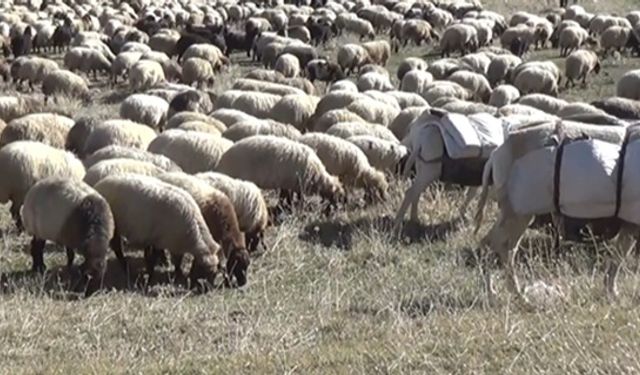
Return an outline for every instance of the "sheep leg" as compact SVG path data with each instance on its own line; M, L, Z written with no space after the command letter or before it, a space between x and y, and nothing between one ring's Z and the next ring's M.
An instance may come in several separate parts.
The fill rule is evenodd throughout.
M487 247L493 250L498 256L504 268L507 289L516 297L517 301L523 303L526 307L530 305L520 290L518 281L515 271L515 257L517 253L518 245L531 220L532 216L522 216L514 214L508 204L502 206L498 220L481 243L483 247ZM496 297L495 292L491 284L491 277L486 266L482 266L482 272L484 277L485 287L490 304L494 304Z
M607 269L604 278L604 283L607 297L611 303L618 297L617 282L617 277L620 270L622 261L627 257L634 247L636 239L630 228L625 226L620 231L615 241L614 247L610 250L607 262Z
M128 275L128 268L127 261L123 253L122 248L122 239L117 230L114 231L114 235L110 243L110 245L116 255L116 257L124 273Z
M171 259L174 266L174 278L177 280L184 280L184 274L182 270L182 263L184 256L183 254L172 254Z
M74 261L75 257L75 252L73 248L67 247L66 246L67 263L67 267L69 271L70 271L73 266Z
M17 202L12 202L10 209L10 212L12 217L15 222L16 227L18 231L18 232L22 232L24 228L23 227L20 211L21 205L16 203Z
M145 267L148 277L147 284L151 286L153 278L155 266L158 260L159 255L162 250L152 247L148 247L144 249L144 253Z
M417 221L417 206L422 192L426 190L427 187L439 177L440 173L440 163L431 163L426 165L418 164L418 171L416 177L411 186L406 192L402 203L395 218L395 228L399 229L406 212L410 204L414 204L415 209L412 209L411 216L411 221Z
M43 251L45 244L45 240L38 239L34 236L31 242L32 267L32 271L36 272L41 274L45 272L46 268L43 258Z

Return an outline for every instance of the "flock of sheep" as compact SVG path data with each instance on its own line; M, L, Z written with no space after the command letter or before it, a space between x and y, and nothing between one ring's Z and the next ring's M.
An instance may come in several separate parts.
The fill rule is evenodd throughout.
M483 242L501 257L512 292L522 295L513 271L513 253L533 215L514 213L505 186L514 160L557 137L560 124L564 135L580 134L621 144L629 120L640 120L640 70L629 71L617 82L617 95L588 103L564 101L557 94L601 71L600 60L613 53L640 54L640 11L623 15L591 14L578 4L540 14L521 12L505 16L483 8L477 0L428 1L424 0L299 0L295 4L224 1L166 1L136 0L113 3L48 0L15 3L11 0L0 3L0 42L5 55L0 71L5 82L20 93L0 97L0 202L11 202L11 214L18 228L32 236L33 271L44 272L43 249L46 240L66 247L70 268L76 251L83 255L88 296L100 288L110 249L126 271L125 247L142 249L150 279L159 257L168 250L178 279L183 278L183 256L193 257L188 277L192 285L212 284L219 273L227 285L245 285L252 253L264 245L264 231L272 222L264 193L273 189L280 193L279 205L289 210L308 196L318 196L328 215L361 192L367 205L385 200L390 186L413 173L414 178L395 220L398 227L410 205L412 219L418 219L418 198L430 183L457 173L446 169L447 153L438 130L424 125L448 112L470 115L489 114L510 125L508 139L495 151L476 177L484 183L478 222L492 183L502 214ZM44 103L65 98L88 102L96 99L96 84L118 85L122 78L131 94L120 103L119 114L108 118L86 116L71 118L42 110ZM430 62L418 57L406 57L392 74L385 68L391 56L410 44L439 52L441 58ZM216 81L243 57L240 52L254 60L254 69L233 81L229 89L216 92ZM530 61L532 50L554 48L566 59L564 72L552 61ZM326 49L327 43L345 34L361 40ZM613 262L607 279L612 293L619 263ZM466 198L469 203L476 190L472 185Z

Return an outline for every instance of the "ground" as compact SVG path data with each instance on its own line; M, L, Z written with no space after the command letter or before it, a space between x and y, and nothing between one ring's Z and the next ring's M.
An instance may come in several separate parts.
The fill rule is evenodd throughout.
M44 259L50 270L45 279L30 274L29 238L16 234L6 207L0 210L0 273L0 353L3 373L303 373L516 373L635 373L640 371L639 278L635 261L626 266L621 279L621 299L609 305L602 291L602 254L608 244L596 243L592 246L564 245L560 257L549 256L551 239L541 231L530 230L521 247L518 272L527 285L539 280L562 287L567 300L538 311L528 312L510 302L497 269L496 278L500 296L497 306L488 307L472 253L487 225L475 236L472 227L456 218L462 195L459 190L434 187L424 194L420 207L420 225L408 225L401 239L393 238L389 226L407 184L394 182L387 203L363 209L354 204L330 217L318 216L315 206L296 213L267 231L268 251L252 261L248 286L240 290L217 290L205 295L193 295L162 284L144 293L140 288L125 288L119 268L110 262L106 284L109 291L84 301L68 290L64 251L50 244ZM621 57L606 61L602 75L593 78L589 86L561 93L564 98L588 101L615 93L614 84L622 73L637 66L638 60ZM88 107L70 102L52 108L72 115L88 113L112 116L123 96L120 88L107 90ZM493 1L485 7L506 13L524 9L537 10L549 4ZM626 12L632 7L621 0L583 3L590 10ZM425 48L408 48L392 58L389 69L393 72L402 57L430 55ZM244 68L233 68L217 87L227 87ZM557 51L542 51L529 58L551 58L561 64ZM139 254L130 254L136 270L140 268Z

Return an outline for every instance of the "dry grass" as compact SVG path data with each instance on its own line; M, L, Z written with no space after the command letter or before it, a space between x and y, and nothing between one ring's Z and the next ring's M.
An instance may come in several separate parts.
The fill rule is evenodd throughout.
M478 241L470 227L455 219L461 192L434 187L424 194L420 208L422 224L407 227L401 241L390 236L389 224L406 186L400 182L391 189L389 202L373 208L348 207L331 218L319 217L313 204L268 231L269 252L255 259L250 270L250 284L242 290L220 290L199 296L161 283L148 291L124 285L116 264L109 264L108 290L88 300L76 299L64 267L64 251L48 245L45 261L51 271L45 279L29 274L28 237L15 234L6 207L0 210L0 229L3 235L0 244L0 353L3 373L337 373L599 373L639 373L640 315L638 309L640 277L627 269L621 280L622 299L612 306L603 298L601 253L607 246L563 246L561 258L549 257L550 237L540 231L530 231L522 245L518 271L526 284L541 279L561 286L568 294L567 301L536 313L526 312L512 305L505 290L497 307L486 306L472 252ZM588 100L614 93L613 84L622 73L635 65L634 59L608 62L603 74L593 80L591 86L562 93L566 98ZM103 90L99 100L86 107L72 102L50 107L62 113L112 115L117 112L118 92ZM404 55L426 55L425 48L412 48L394 56L390 64L392 72ZM243 69L235 68L220 79L218 89L230 87ZM493 2L493 9L524 9L509 2ZM557 58L557 51L544 51L533 58ZM139 267L140 254L128 254ZM604 2L586 5L605 9Z

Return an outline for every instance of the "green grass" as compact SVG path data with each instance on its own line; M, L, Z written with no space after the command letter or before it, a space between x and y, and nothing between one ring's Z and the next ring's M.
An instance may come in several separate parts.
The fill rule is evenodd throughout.
M203 296L165 284L156 285L146 292L138 288L127 288L116 265L110 262L105 292L87 300L77 299L64 268L64 252L56 246L48 246L45 261L50 271L45 279L30 274L29 238L15 233L6 206L0 210L0 284L0 355L3 373L299 373L303 374L396 373L622 374L640 372L640 315L638 308L640 279L632 261L622 274L620 302L610 305L602 292L602 252L607 245L583 246L565 244L561 258L549 257L551 238L540 231L530 230L522 245L517 271L526 285L540 279L562 287L568 300L535 312L526 312L511 303L498 270L494 271L500 296L497 306L488 307L472 253L480 237L474 235L471 227L455 219L462 192L435 186L424 193L420 208L420 225L409 226L400 240L392 237L389 227L407 184L394 182L387 203L365 209L353 205L328 218L320 216L314 204L267 231L268 252L252 260L248 287L238 290L216 290ZM606 62L602 74L591 78L591 85L562 92L563 98L587 101L615 93L614 84L621 74L637 65L638 60L623 58ZM63 113L114 116L118 103L104 102L126 88L104 89L89 107L70 102L47 108ZM542 10L546 4L493 1L486 7L504 12L517 9ZM629 11L633 2L586 2L588 9ZM404 56L428 56L430 49L408 48L391 58L389 68L392 72ZM228 88L244 70L234 68L219 80L218 89ZM561 64L557 51L534 52L527 59L551 59ZM140 271L140 253L130 253L136 273Z

